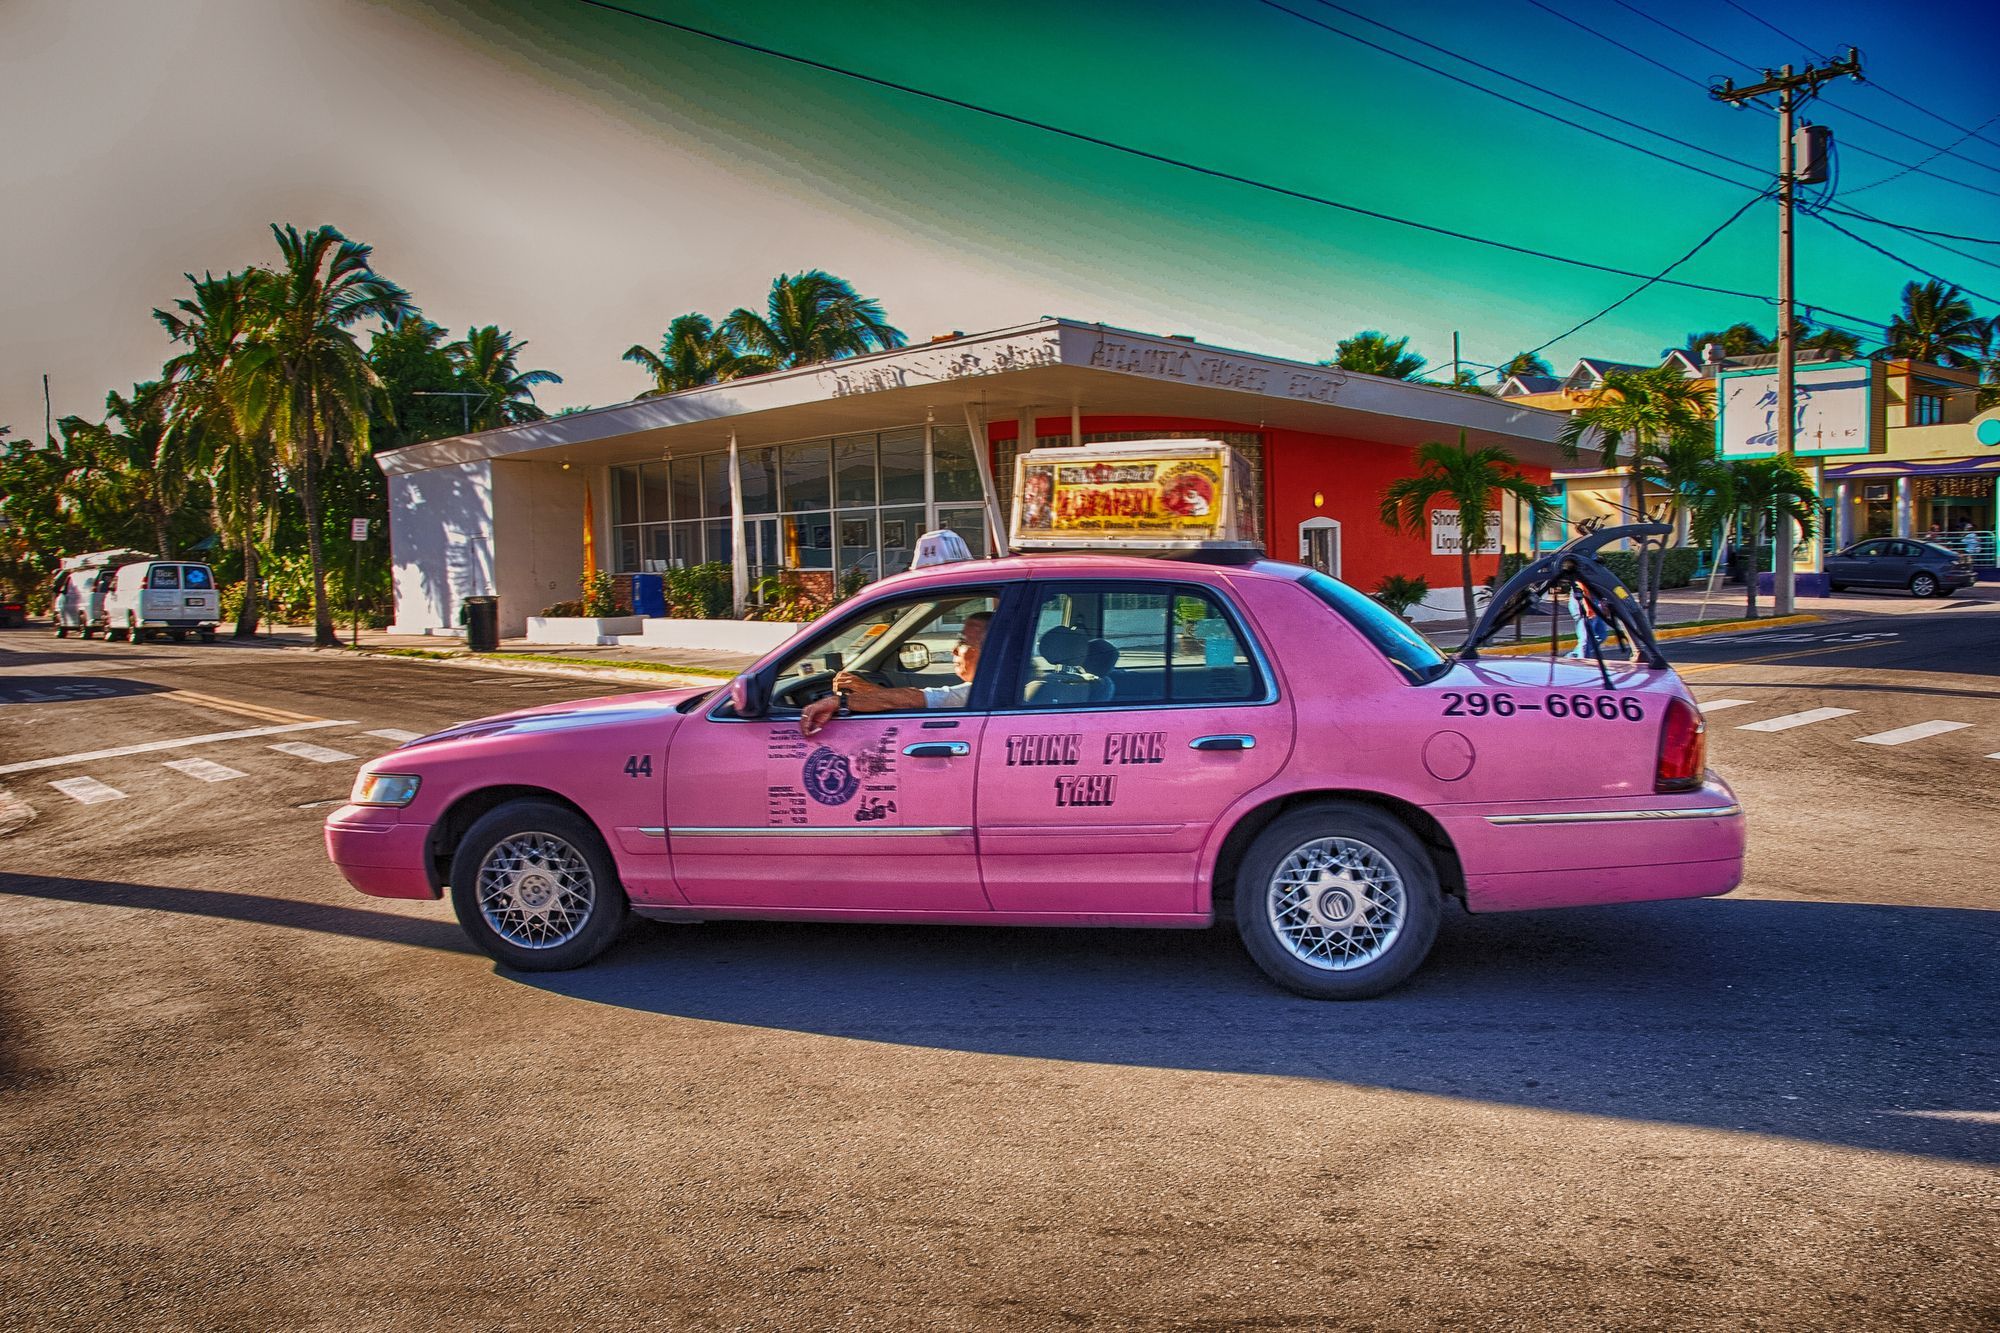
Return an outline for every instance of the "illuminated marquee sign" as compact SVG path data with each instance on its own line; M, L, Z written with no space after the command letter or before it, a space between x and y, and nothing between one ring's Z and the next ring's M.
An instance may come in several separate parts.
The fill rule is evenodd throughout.
M1175 549L1199 546L1253 546L1241 459L1220 441L1156 440L1030 451L1017 457L1012 526L1013 544L1022 548Z
M1859 360L1827 364L1806 363L1796 369L1792 404L1795 453L1809 457L1880 452L1885 423L1879 410L1885 373L1881 363ZM1724 372L1717 380L1717 452L1724 458L1772 457L1777 451L1783 416L1778 401L1776 368Z

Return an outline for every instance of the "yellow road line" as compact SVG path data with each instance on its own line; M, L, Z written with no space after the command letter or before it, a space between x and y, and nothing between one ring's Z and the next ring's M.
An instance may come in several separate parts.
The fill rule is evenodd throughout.
M323 720L311 715L261 706L187 690L172 690L153 697L172 699L202 707L228 712L266 722L290 724Z
M1789 660L1806 657L1834 653L1868 647L1870 644L1848 642L1789 652L1727 662L1703 663L1676 666L1674 671L1683 676L1700 672Z

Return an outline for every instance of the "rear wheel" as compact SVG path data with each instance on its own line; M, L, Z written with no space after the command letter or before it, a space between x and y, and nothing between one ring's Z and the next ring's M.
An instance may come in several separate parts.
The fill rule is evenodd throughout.
M215 628L210 627L208 628L203 628L198 632L200 641L205 644L211 644L215 642L217 632Z
M1929 598L1939 595L1941 588L1940 582L1934 575L1924 572L1919 572L1912 577L1909 586L1910 593L1919 598Z
M590 962L613 943L624 926L628 904L613 863L595 827L571 810L552 802L533 800L509 801L474 823L454 855L450 877L454 910L469 937L484 952L505 966L526 971L566 970Z
M62 639L68 638L69 630L67 625L58 622L55 628L55 637Z
M1847 585L1842 583L1829 581L1829 593L1840 593L1846 590Z
M1236 875L1235 918L1247 951L1272 980L1300 994L1321 999L1362 999L1380 995L1401 983L1422 963L1434 943L1441 913L1437 873L1430 856L1404 824L1372 806L1331 800L1295 811L1273 822L1254 840Z

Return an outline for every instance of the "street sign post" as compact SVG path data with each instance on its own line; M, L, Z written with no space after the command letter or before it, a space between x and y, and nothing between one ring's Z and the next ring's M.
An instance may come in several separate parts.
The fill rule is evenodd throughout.
M358 599L359 567L361 544L367 540L370 523L368 518L352 518L350 528L350 537L354 552L350 588L351 647L358 648Z

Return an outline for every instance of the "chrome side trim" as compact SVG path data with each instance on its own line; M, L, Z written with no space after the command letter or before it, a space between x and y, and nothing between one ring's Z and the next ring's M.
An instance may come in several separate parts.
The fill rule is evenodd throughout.
M644 836L654 838L664 838L667 833L667 829L663 827L639 827L636 831Z
M1743 811L1738 803L1715 807L1585 811L1535 814L1493 815L1485 817L1488 823L1499 826L1631 822L1663 820L1724 818L1740 815Z
M841 838L870 837L912 838L970 836L974 830L969 826L898 826L875 828L867 827L787 826L779 827L757 826L739 827L696 826L671 828L667 831L673 838L770 838L831 837Z

